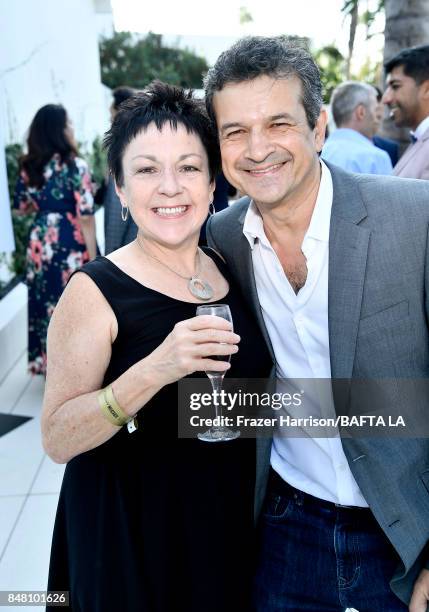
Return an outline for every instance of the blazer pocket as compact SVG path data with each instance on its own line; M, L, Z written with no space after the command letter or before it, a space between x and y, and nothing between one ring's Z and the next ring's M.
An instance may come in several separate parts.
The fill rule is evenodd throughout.
M407 318L409 315L409 303L407 299L396 304L361 319L359 323L359 335L365 335L386 327L389 327L402 320Z

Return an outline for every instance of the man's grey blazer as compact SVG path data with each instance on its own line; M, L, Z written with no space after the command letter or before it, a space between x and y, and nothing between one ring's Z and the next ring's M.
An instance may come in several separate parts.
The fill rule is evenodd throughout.
M429 184L423 181L365 175L351 174L329 164L333 181L333 201L330 227L328 312L331 370L333 379L427 378L429 373L428 293L429 285ZM343 438L343 447L352 472L376 519L403 561L391 581L391 587L403 601L408 602L415 579L422 567L429 567L429 440L413 438ZM243 198L229 208L212 217L207 226L207 235L210 246L222 253L234 277L252 308L274 358L258 299L253 272L250 246L242 231L249 198ZM257 516L261 508L269 469L270 440L259 439L257 454L257 478L255 494L255 511ZM386 402L398 407L398 386L385 384L383 388ZM342 400L333 391L336 410ZM408 408L412 408L414 399L410 396Z

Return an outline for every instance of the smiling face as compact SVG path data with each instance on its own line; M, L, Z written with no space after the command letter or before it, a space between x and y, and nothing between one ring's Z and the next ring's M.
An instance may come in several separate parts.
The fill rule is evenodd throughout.
M413 78L404 74L403 66L396 66L389 74L387 78L386 89L383 95L382 102L388 106L390 111L390 116L397 127L408 127L415 129L425 115L422 111L422 103L421 99L424 92L422 86L417 84Z
M286 203L301 192L304 193L307 185L319 171L319 162L317 153L323 146L326 123L326 116L323 110L313 131L309 126L301 99L301 84L298 78L277 79L267 76L261 76L249 81L228 84L214 95L213 103L219 135L224 173L229 181L242 192L250 196L258 205L270 209Z
M213 196L214 184L210 182L207 154L199 137L192 133L188 133L184 125L178 124L176 131L167 121L160 132L153 122L135 137L126 148L122 160L122 164L124 180L122 186L117 186L117 192L122 204L129 206L132 217L141 231L145 239L169 246L179 245L189 240L198 240L200 228L207 216L209 203Z

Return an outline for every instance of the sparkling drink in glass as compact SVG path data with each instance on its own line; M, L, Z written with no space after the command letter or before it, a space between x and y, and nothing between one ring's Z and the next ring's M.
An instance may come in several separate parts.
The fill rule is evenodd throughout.
M234 440L240 436L240 432L231 429L221 424L210 427L205 433L198 433L198 438L203 441L212 442L218 442ZM197 307L196 315L212 315L222 317L232 324L233 322L229 306L225 304L205 304ZM217 394L218 399L222 390L223 380L226 372L205 371L211 383L214 397ZM221 423L222 419L222 407L219 401L214 401L216 420ZM230 355L213 355L209 358L221 361L230 361Z

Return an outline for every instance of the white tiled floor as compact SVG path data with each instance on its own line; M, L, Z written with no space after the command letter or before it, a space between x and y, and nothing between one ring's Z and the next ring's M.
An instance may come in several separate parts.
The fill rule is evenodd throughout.
M44 381L42 377L31 378L26 371L26 354L23 354L3 381L0 381L1 412L33 418L0 438L0 590L46 590L48 568L52 531L64 466L55 464L47 457L42 448L40 432L40 418ZM43 607L33 606L19 606L12 609L27 611L41 611Z

